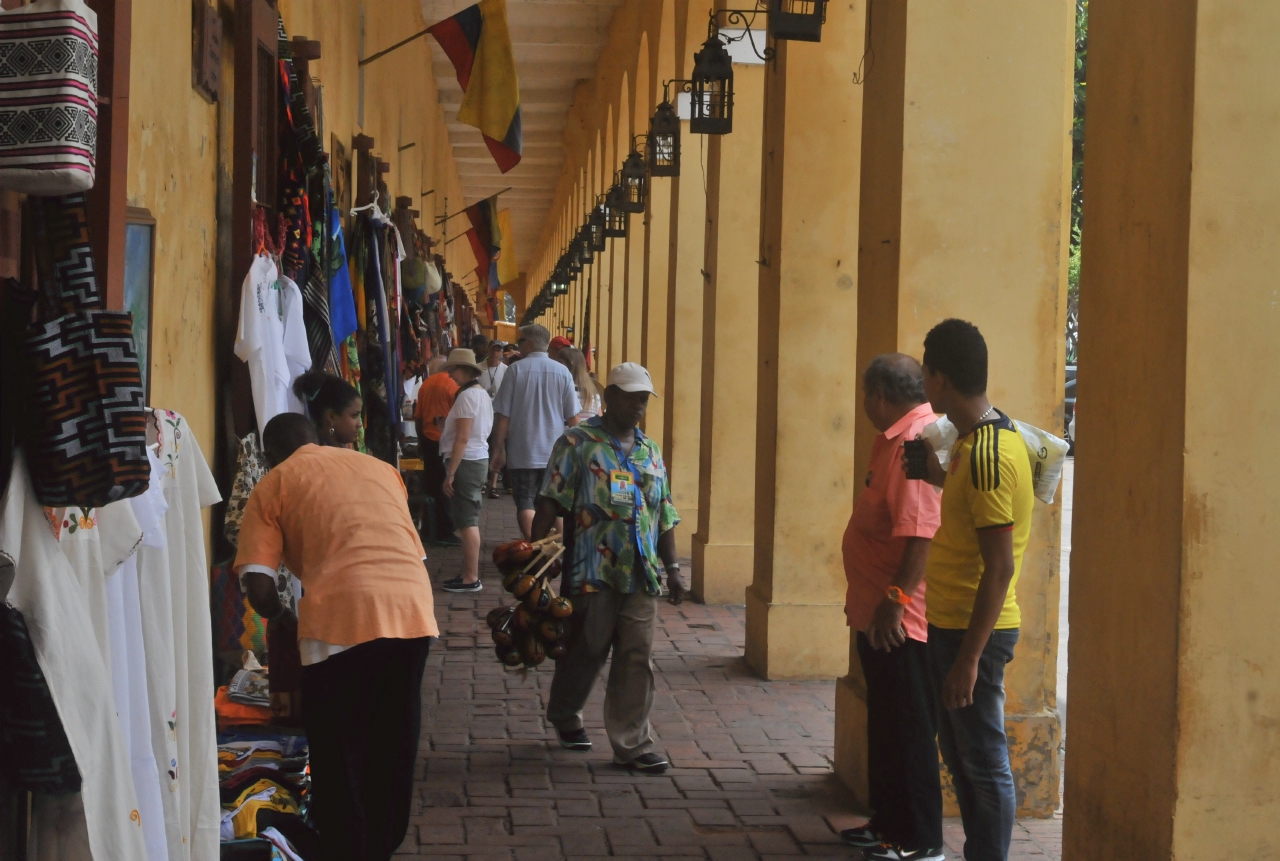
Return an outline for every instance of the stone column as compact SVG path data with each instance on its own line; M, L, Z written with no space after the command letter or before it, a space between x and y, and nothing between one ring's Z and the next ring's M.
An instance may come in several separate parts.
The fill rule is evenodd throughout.
M1010 5L991 0L952 4L904 4L875 1L871 7L877 69L868 79L864 111L858 369L879 353L895 349L920 357L926 332L946 316L971 320L983 331L990 351L989 392L993 403L1015 418L1061 435L1070 187L1070 140L1074 60L1072 3ZM1021 815L1051 816L1058 803L1060 721L1055 707L1059 585L1060 508L1038 502L1017 592L1023 620L1016 658L1006 672L1006 718ZM862 680L856 656L851 656L850 672L837 688L837 768L848 784L861 787L866 743ZM857 473L865 471L875 430L860 416Z
M648 369L657 387L659 396L650 400L644 427L645 432L658 443L665 454L669 449L666 431L666 348L668 336L667 304L670 276L670 251L672 243L672 179L650 178L648 211L645 218L646 249L645 268L645 290L643 298L642 337L639 361Z
M1280 641L1275 622L1280 593L1275 571L1280 537L1272 520L1280 505L1280 465L1271 454L1280 401L1276 271L1280 270L1280 87L1280 56L1274 45L1280 10L1268 3L1112 1L1092 3L1080 343L1083 413L1080 419L1073 522L1066 818L1063 837L1064 859L1266 857L1275 855L1280 762Z
M854 483L853 438L857 411L851 358L856 355L858 208L862 91L852 78L864 49L865 5L860 2L829 4L821 43L779 42L776 60L766 65L759 283L759 340L757 404L754 580L747 590L746 661L766 678L836 678L847 668L848 635L843 610L845 586L840 541L851 510Z
M705 279L703 302L699 499L697 531L693 538L692 594L707 603L740 603L751 580L753 557L756 376L759 259L760 185L764 66L734 64L734 127L731 135L706 137L706 206L703 274Z
M673 503L683 520L676 532L678 551L683 558L692 555L692 537L699 521L698 492L701 452L700 444L702 321L704 280L702 274L705 210L706 200L702 185L700 168L683 160L682 176L671 179L671 258L669 262L670 289L665 310L669 337L666 347L666 375L662 393L665 403L665 436L668 442L664 452L671 482ZM687 122L681 122L684 153L692 152Z

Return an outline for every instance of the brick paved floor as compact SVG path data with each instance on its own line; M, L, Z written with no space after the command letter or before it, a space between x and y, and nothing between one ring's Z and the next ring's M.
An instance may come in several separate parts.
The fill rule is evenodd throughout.
M544 716L553 663L526 674L506 671L496 662L483 617L492 607L508 602L489 559L493 545L519 536L512 501L506 498L487 502L482 517L484 594L458 597L436 590L436 611L443 635L431 654L424 689L424 718L416 806L401 855L431 855L439 861L543 861L590 856L740 861L802 855L850 860L858 854L838 842L837 830L865 822L831 769L835 690L832 682L765 682L748 673L742 660L744 608L687 604L677 608L663 602L656 643L657 695L652 719L659 744L675 765L665 776L637 776L614 767L601 716L603 685L599 685L584 715L595 748L588 755L561 750ZM1061 820L1020 822L1015 832L1015 861L1060 858ZM436 583L458 574L458 550L430 548L429 565ZM950 858L958 858L963 839L958 820L945 823Z

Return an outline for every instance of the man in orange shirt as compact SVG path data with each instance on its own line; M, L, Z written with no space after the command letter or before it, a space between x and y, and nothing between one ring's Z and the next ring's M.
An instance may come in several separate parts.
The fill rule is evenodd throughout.
M235 566L252 607L274 625L296 626L302 665L302 710L310 751L314 818L323 846L321 861L388 861L402 842L408 827L421 720L421 686L431 637L439 635L423 548L409 513L405 485L396 469L370 456L343 448L318 445L314 425L303 415L287 413L273 418L264 430L264 449L272 470L256 485L245 508ZM296 619L279 601L274 573L282 562L304 585Z
M419 389L414 415L420 444L420 455L424 463L424 479L427 493L434 501L435 544L457 545L461 541L454 535L455 529L449 510L449 502L442 489L446 476L439 445L445 421L460 386L444 371L447 361L444 356L437 356L428 363L428 376Z
M907 480L902 468L903 442L913 439L936 418L925 396L921 364L904 354L884 354L873 359L864 374L864 410L879 433L873 444L870 467L843 540L843 555L848 585L846 604L847 623L856 630L857 649L866 682L869 790L873 817L866 827L843 830L841 837L874 861L940 861L942 857L942 807L934 706L927 659L924 573L929 547L941 519L940 495L928 482Z

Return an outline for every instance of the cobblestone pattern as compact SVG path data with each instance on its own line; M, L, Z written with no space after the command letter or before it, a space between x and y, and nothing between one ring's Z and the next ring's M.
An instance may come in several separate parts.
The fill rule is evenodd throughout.
M865 822L831 769L835 688L830 682L768 683L748 673L741 659L744 636L742 607L663 604L655 646L657 692L653 721L658 744L675 766L663 776L638 776L614 767L601 716L603 684L598 686L583 716L595 748L588 754L562 751L544 717L553 663L524 674L505 670L495 661L483 615L508 600L488 559L493 545L518 535L512 503L508 497L486 503L482 517L484 593L475 597L436 592L436 610L443 637L433 648L424 685L424 717L415 810L401 854L431 856L439 861L554 861L573 858L686 859L745 861L799 856L851 859L859 853L839 843L838 830ZM1060 859L1061 822L1019 822L1012 859ZM457 574L459 551L432 547L428 564L437 583ZM963 835L958 820L945 823L951 858L960 858Z

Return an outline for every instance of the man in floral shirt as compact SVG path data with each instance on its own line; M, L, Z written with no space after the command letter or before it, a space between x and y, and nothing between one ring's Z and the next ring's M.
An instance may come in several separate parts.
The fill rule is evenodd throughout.
M684 594L673 532L679 519L670 499L670 490L660 449L638 429L654 387L646 369L635 363L623 363L612 370L603 396L605 413L568 430L555 445L537 504L532 533L535 540L546 536L558 515L565 518L567 551L562 590L573 602L572 632L567 654L557 663L548 705L548 720L555 726L563 748L588 751L592 745L583 727L582 710L612 647L613 655L604 704L604 721L617 764L648 773L661 773L670 766L666 758L654 752L649 717L655 695L651 656L663 572L674 604L680 603Z

